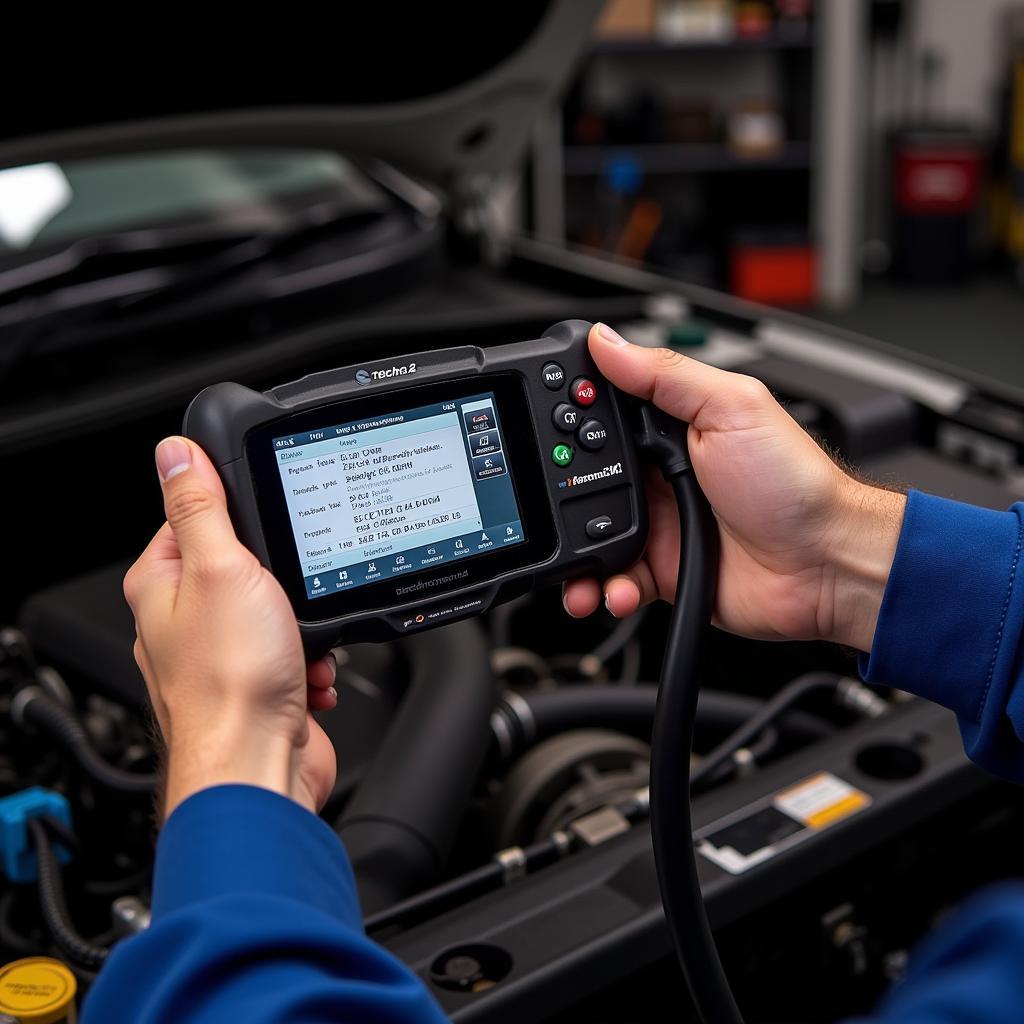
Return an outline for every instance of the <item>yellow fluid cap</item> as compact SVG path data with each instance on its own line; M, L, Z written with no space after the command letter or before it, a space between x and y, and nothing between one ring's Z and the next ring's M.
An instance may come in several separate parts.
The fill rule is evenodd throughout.
M0 968L0 1013L10 1015L23 1024L54 1024L67 1018L72 1008L77 988L76 978L66 965L57 960L44 957L33 957L15 961Z

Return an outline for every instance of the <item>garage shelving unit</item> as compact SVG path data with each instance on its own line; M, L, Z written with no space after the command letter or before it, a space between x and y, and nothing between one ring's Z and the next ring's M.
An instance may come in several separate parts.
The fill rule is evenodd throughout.
M663 199L678 194L690 208L709 211L701 233L722 243L733 229L782 224L805 231L818 248L819 300L838 305L850 300L857 283L858 208L855 176L861 159L858 56L864 44L864 6L839 0L818 0L811 31L801 35L774 34L763 37L716 40L596 39L580 74L581 82L594 73L628 81L631 75L683 80L680 89L699 75L704 96L714 93L716 81L725 88L738 77L775 85L769 99L781 110L789 135L780 149L761 155L739 155L725 142L616 141L596 144L566 143L566 107L555 108L536 127L533 167L532 214L534 229L541 238L562 242L578 242L579 209L600 200L603 179L616 161L628 160L644 180L641 189ZM683 262L668 269L699 282L722 287L721 260L709 259L719 272L693 273Z

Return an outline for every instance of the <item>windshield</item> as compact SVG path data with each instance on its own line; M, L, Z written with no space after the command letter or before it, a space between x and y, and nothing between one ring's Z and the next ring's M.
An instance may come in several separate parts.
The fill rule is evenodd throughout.
M182 224L220 226L227 230L271 230L303 201L329 198L353 214L380 207L382 191L341 155L317 150L241 150L174 151L31 165L0 170L0 261L19 262L17 256L91 237L147 228Z

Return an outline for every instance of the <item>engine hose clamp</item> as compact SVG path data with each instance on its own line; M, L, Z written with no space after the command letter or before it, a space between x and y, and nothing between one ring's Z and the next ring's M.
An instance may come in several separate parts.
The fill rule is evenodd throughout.
M527 861L525 852L520 846L514 846L501 851L495 856L495 860L503 868L503 884L507 885L526 876Z
M40 697L45 697L44 691L37 685L30 685L19 690L12 699L10 707L10 715L15 724L24 729L32 729L31 725L25 719L25 711L30 703Z
M551 834L550 838L555 846L559 858L565 857L571 852L572 842L572 836L564 830L559 830Z
M532 745L536 735L536 725L532 710L528 702L517 692L510 690L503 692L502 700L507 708L513 715L520 729L525 745Z
M504 707L500 707L492 713L490 720L491 731L498 748L501 758L504 762L509 759L513 751L513 743L511 731L508 719L508 712Z
M756 769L756 759L753 752L747 747L742 747L733 752L732 758L737 776L740 777L747 777Z
M71 691L63 677L53 666L43 665L38 668L36 675L37 683L41 690L67 708L74 709L74 701Z
M876 718L885 714L888 710L888 704L872 690L859 680L851 677L844 677L838 683L835 690L837 703L850 709L868 718Z

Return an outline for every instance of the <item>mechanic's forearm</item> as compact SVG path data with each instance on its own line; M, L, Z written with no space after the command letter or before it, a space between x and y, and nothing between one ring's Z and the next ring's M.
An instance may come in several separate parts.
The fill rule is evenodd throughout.
M881 605L901 532L906 504L906 495L864 484L847 477L839 502L839 514L835 517L823 573L818 619L821 636L825 639L848 645L865 652L870 651Z
M278 1024L283 1021L412 1024L442 1024L446 1019L417 976L364 934L354 877L338 836L324 821L260 787L222 786L206 789L181 805L167 821L159 838L153 882L152 924L142 932L117 944L84 1004L83 1024L108 1024L112 1021L170 1021L180 1024L217 1024L244 1020L246 1024Z
M226 784L248 784L288 797L315 813L308 792L297 776L297 754L292 739L270 730L254 716L228 712L216 725L172 723L168 745L166 773L165 817L191 795L214 786Z

